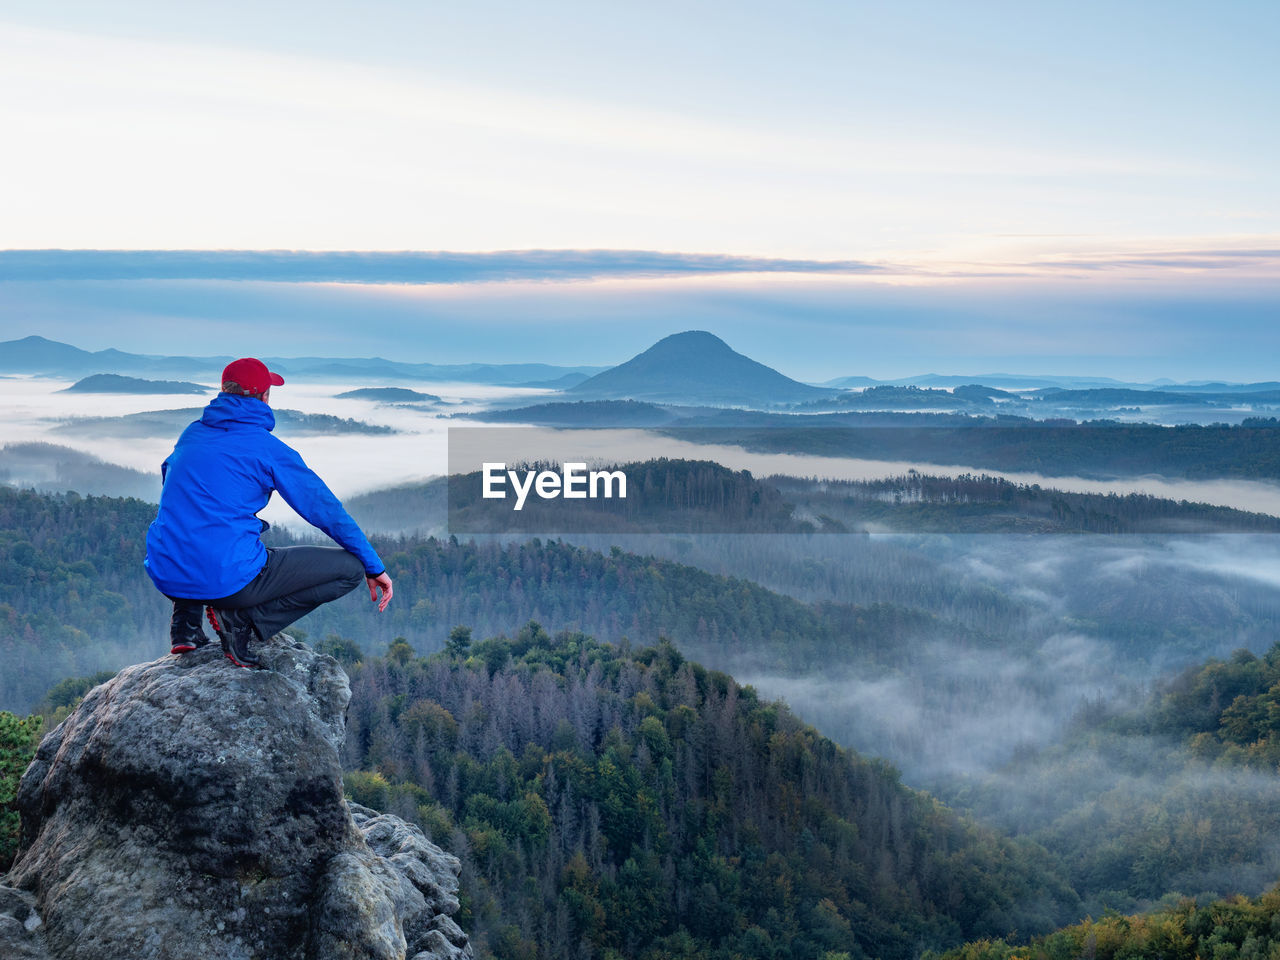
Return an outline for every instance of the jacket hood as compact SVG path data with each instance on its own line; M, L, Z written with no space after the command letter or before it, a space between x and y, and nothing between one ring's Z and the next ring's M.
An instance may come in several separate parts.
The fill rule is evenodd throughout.
M255 398L221 393L208 403L201 417L201 422L208 426L226 429L235 423L261 427L269 431L273 430L275 423L274 413L268 404Z

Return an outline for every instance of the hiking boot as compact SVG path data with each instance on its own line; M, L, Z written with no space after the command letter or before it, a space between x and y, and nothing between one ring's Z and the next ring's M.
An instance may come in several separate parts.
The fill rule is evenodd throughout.
M247 650L251 639L261 639L252 621L243 611L223 609L219 610L209 607L207 613L209 622L218 635L225 657L238 667L262 667L261 661Z
M171 654L178 655L190 652L209 644L210 640L203 631L201 623L203 610L203 604L192 604L185 602L175 601L170 627Z

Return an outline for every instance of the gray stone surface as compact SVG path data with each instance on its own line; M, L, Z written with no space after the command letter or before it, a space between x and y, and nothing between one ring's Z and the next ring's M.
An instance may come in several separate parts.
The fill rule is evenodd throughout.
M36 909L33 895L0 884L0 960L49 960L49 955L43 939L42 921Z
M458 861L431 845L417 829L397 819L345 804L338 756L350 686L337 661L281 636L260 648L267 670L236 669L214 647L129 668L90 692L71 716L45 738L19 787L18 803L23 819L21 849L6 883L35 897L37 930L51 960L208 960L336 960L340 958L469 958L471 949L448 915L456 911ZM12 925L0 911L0 932Z
M384 873L388 899L393 903L406 940L407 954L417 960L430 960L471 956L467 937L450 918L459 908L457 879L461 868L460 860L432 844L418 828L399 819L352 803L350 807L353 819Z

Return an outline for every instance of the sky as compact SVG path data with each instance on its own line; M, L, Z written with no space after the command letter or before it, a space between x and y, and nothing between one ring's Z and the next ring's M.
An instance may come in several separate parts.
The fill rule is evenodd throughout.
M1013 2L579 3L272 2L0 2L0 130L0 250L415 251L506 256L499 271L404 276L298 275L259 280L216 263L195 277L150 279L136 269L92 274L84 257L43 275L0 257L0 335L42 334L90 348L136 349L174 320L197 342L275 334L283 341L307 325L338 353L361 352L371 326L395 338L390 354L441 362L526 359L568 363L616 363L667 333L702 325L753 356L803 378L997 370L1144 377L1266 379L1280 292L1280 126L1274 122L1280 6L1272 2Z

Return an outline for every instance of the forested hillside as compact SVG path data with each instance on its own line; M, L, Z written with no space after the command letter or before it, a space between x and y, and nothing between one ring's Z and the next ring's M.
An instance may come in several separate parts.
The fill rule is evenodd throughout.
M448 529L461 534L508 533L554 534L571 531L642 532L653 530L690 534L719 532L742 533L789 533L814 531L820 525L794 517L795 505L787 501L774 484L758 480L745 470L732 470L713 461L659 458L607 467L625 474L625 494L580 499L528 497L517 511L512 509L514 496L495 499L482 497L484 485L480 471L448 476ZM528 464L528 468L558 470L559 464ZM587 476L581 475L582 493L587 491ZM502 484L501 493L507 494L507 483Z
M1011 945L1003 940L973 942L940 955L926 952L924 960L1075 960L1086 957L1097 960L1234 960L1238 958L1271 958L1280 954L1280 887L1253 899L1237 897L1202 904L1187 898L1172 908L1137 916L1110 915L1096 921L1091 920L1037 939L1030 945Z
M953 414L823 414L803 415L724 411L712 417L691 417L659 431L690 442L732 444L760 451L970 466L993 470L1030 471L1047 475L1110 478L1152 474L1187 479L1223 477L1273 480L1280 477L1280 435L1275 418L1248 418L1238 426L1185 424L1169 427L1108 421L1030 421L1015 417L971 418Z
M735 651L763 664L797 670L823 663L837 650L844 656L900 658L906 639L936 626L933 616L894 606L811 605L772 592L746 580L714 575L688 566L614 550L606 554L556 541L534 540L513 544L416 538L392 540L374 539L397 585L397 601L382 616L373 616L358 593L315 613L300 625L316 639L337 632L379 650L395 636L408 636L421 653L441 648L451 624L470 623L483 635L531 618L617 640L626 635L642 642L666 635L694 652ZM8 623L0 642L18 667L0 679L0 706L25 710L56 680L122 664L131 653L148 659L164 651L169 603L153 588L142 567L145 533L156 508L141 501L18 492L0 487L0 555L5 563L0 589L0 623ZM290 543L288 536L271 531L272 543Z
M428 668L416 658L444 647L453 624L470 623L479 638L529 620L638 647L665 637L710 667L731 671L783 696L829 737L891 759L910 775L998 828L1033 840L1054 852L1046 876L1063 876L1085 900L1085 909L1138 909L1171 893L1259 891L1280 874L1280 793L1271 737L1278 655L1246 654L1198 668L1151 699L1120 683L1143 664L1273 632L1276 594L1225 573L1231 564L1262 564L1267 537L1191 541L1089 537L934 540L928 552L911 541L826 537L635 539L723 571L743 570L806 598L787 596L734 576L618 548L597 550L560 541L477 542L430 538L378 539L397 586L397 602L381 617L358 592L299 623L311 641L353 659L396 645L392 662L367 670L405 677ZM168 606L142 571L143 538L155 508L139 501L0 491L0 648L15 667L0 674L1 707L26 713L56 681L164 654ZM394 758L386 773L397 783L352 783L430 809L420 778L417 732L406 733L401 714L423 695L413 686L375 690L378 707L356 723L367 739L355 744L377 768ZM519 664L547 643L478 644L464 670L447 682L479 683L526 668ZM509 679L506 703L523 710L532 691ZM1061 724L1085 695L1095 696L1063 739ZM493 929L515 926L529 940L523 905ZM445 805L458 829L468 830L466 806ZM450 701L444 707L462 727L471 706ZM51 714L78 691L67 686L48 702ZM864 602L882 595L918 605ZM463 657L432 660L462 671ZM937 775L967 769L966 780Z
M1088 494L1065 492L987 475L932 476L913 472L908 475L872 481L814 481L773 476L762 482L775 487L786 501L797 506L797 516L817 518L823 529L914 533L929 532L992 533L1145 533L1280 532L1280 517L1141 494Z
M200 419L204 408L188 408L150 411L114 416L71 418L52 428L51 433L70 436L110 437L125 441L145 437L174 438L193 421ZM399 432L390 427L332 415L279 408L273 408L277 431L285 437L309 434L349 434L386 435Z
M19 818L15 803L19 781L34 755L42 725L40 716L20 717L6 711L0 711L0 876L8 870L15 855L19 836Z
M585 536L586 547L542 538L512 542L374 538L397 584L396 602L376 616L360 592L318 610L298 624L314 642L338 633L376 652L401 635L422 655L441 648L452 624L468 623L485 636L529 619L613 641L653 642L664 635L709 666L743 675L802 706L805 717L844 744L894 758L918 785L931 783L938 767L1004 762L1013 750L1051 738L1082 697L1118 692L1116 684L1247 644L1263 650L1280 618L1280 596L1264 584L1234 578L1222 569L1263 557L1266 538L1187 541L1093 537L879 539L861 536L707 536L684 538L628 537L626 551ZM0 640L23 668L0 676L0 709L28 710L57 679L151 658L164 651L167 605L142 571L143 539L154 508L138 502L1 492L5 578L0 597L15 625ZM101 575L76 581L73 567L83 561ZM287 535L271 530L272 543L289 544Z
M1070 880L1092 910L1139 908L1171 893L1261 892L1280 876L1280 850L1274 841L1280 830L1280 650L1279 643L1261 658L1243 649L1227 660L1212 660L1158 686L1151 696L1133 707L1100 703L1082 713L1064 741L1043 750L1025 753L999 773L940 786L950 801L975 810L1009 832L1029 837L1059 855Z
M158 498L161 486L159 472L147 473L106 462L90 454L65 446L39 442L5 444L0 450L0 483L9 486L51 493L77 492L83 495L103 495L117 497L132 497L153 502Z
M0 708L25 711L57 680L122 665L122 653L132 649L150 649L147 660L164 652L170 605L153 587L142 567L145 530L155 514L155 506L135 499L34 494L0 486L0 654L5 666L0 672Z
M549 634L532 622L514 636L471 643L468 630L455 631L449 651L419 660L405 644L394 644L387 657L353 665L348 737L349 788L355 799L416 818L466 860L469 924L499 958L625 957L724 957L821 958L828 952L902 959L974 936L1043 931L1079 906L1043 853L968 824L927 796L903 786L888 766L847 752L802 723L782 704L766 702L728 677L688 661L670 644L636 648L603 645L580 633Z
M691 651L730 651L759 663L799 671L826 663L832 655L901 657L907 637L935 627L936 617L887 604L858 607L835 604L810 605L769 591L747 580L710 574L689 566L614 549L605 554L551 539L504 543L430 539L401 541L383 552L389 568L415 602L378 619L376 638L409 635L423 652L440 648L451 623L472 623L479 634L499 633L507 622L530 619L601 635L605 638L650 641L664 634ZM360 607L346 606L329 621L340 634L359 637L364 619Z
M1135 717L1116 720L1116 726L1178 737L1193 754L1221 768L1245 767L1272 774L1280 773L1280 642L1260 657L1242 649L1226 661L1214 660L1197 669L1188 670L1159 690L1149 706Z
M1280 532L1280 518L1264 513L1136 493L1074 493L982 474L938 476L912 472L879 480L835 480L776 475L757 479L747 470L731 470L713 462L660 459L616 465L628 478L627 498L577 500L528 498L516 512L511 499L483 499L481 473L473 472L371 492L352 499L350 512L364 526L384 534L465 533L583 534L598 531L622 536L652 531L703 536L718 533L1022 533L1172 533Z

